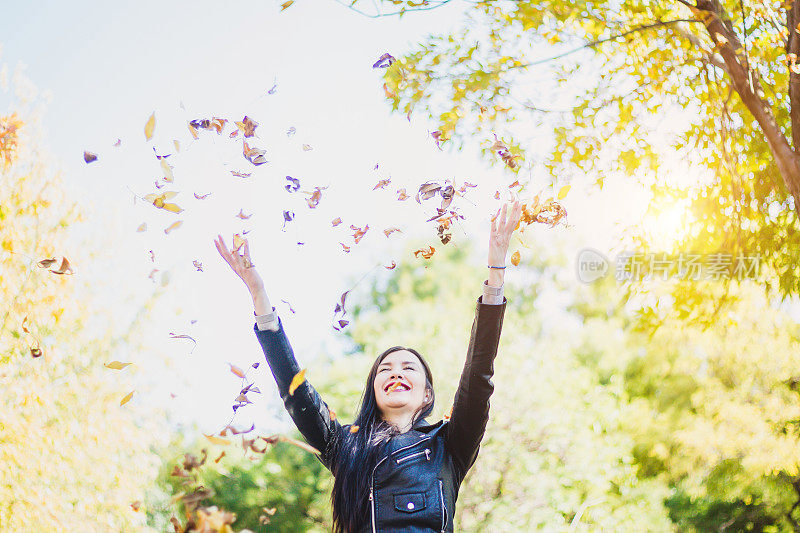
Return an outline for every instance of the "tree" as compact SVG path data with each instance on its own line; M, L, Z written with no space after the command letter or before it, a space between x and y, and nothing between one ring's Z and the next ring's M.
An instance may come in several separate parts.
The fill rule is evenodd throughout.
M784 298L800 294L798 213L800 202L800 66L796 63L800 42L795 30L800 20L800 4L709 0L662 2L579 2L522 0L513 2L471 2L465 27L448 35L431 36L386 69L384 89L392 108L410 115L419 108L437 122L439 139L458 141L477 137L488 141L481 151L494 163L500 162L491 149L493 132L507 132L513 140L507 142L513 154L541 159L540 169L556 179L589 179L601 189L606 176L617 173L648 182L653 193L652 211L678 198L691 201L684 232L675 249L758 258L765 288ZM692 283L675 285L673 309L682 309L684 319L709 325L729 294L721 292L711 315L702 315L695 303L716 293L707 286ZM388 16L440 7L451 2L383 0L374 16ZM514 122L524 116L554 132L554 143L539 154L537 144L528 144L532 131L513 131ZM702 170L695 183L683 184L670 172L678 159ZM666 318L645 305L641 328L653 330ZM349 6L367 15L370 8L362 1ZM666 129L661 120L669 114L673 119ZM629 294L643 288L629 286Z
M0 524L7 531L130 531L144 527L145 513L135 504L142 501L157 472L157 456L149 449L164 429L154 422L164 416L146 419L132 404L119 405L126 392L126 377L105 366L119 353L138 348L136 340L152 298L122 333L115 332L111 324L89 320L99 316L97 280L81 278L82 267L99 258L97 250L113 249L75 240L74 232L86 218L83 205L66 190L59 174L51 168L37 141L40 135L34 115L19 112L0 117L0 228L0 302L0 412ZM67 258L77 274L71 276L60 257L67 248L75 252ZM41 261L55 256L59 260L44 268Z

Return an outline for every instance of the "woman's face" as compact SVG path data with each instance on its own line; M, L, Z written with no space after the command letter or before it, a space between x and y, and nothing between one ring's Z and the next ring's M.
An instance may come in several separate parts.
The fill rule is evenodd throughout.
M391 353L384 358L378 367L374 383L374 391L378 407L383 414L393 411L397 413L407 412L412 413L425 403L430 400L430 394L426 389L426 376L424 367L417 356L408 350L399 350ZM389 391L393 384L398 382L401 384Z

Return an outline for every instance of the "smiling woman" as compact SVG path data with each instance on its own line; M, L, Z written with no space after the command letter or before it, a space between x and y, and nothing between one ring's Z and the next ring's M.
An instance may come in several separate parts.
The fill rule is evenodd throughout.
M252 263L247 240L241 246L245 255L229 252L221 237L215 243L220 254L245 283L253 297L256 318L254 330L277 384L279 393L289 414L309 444L319 451L318 459L335 475L331 497L335 532L353 533L403 530L409 532L454 531L455 502L463 479L476 460L488 419L489 399L493 391L492 377L507 300L502 294L503 272L510 236L521 220L521 205L516 202L507 221L506 206L492 219L489 252L489 278L483 283L483 294L477 300L466 360L449 419L430 424L425 419L433 410L435 398L431 371L423 356L414 349L398 346L387 349L376 358L367 377L359 411L354 424L342 425L307 379L295 388L290 385L300 369L279 317L267 298L263 283Z

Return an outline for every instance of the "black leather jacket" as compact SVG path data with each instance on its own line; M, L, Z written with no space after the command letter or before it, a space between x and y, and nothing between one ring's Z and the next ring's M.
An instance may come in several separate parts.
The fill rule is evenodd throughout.
M454 401L450 418L431 425L424 419L417 420L411 430L392 438L386 453L371 472L365 472L371 479L370 504L371 520L362 527L361 532L377 532L400 531L407 532L454 531L453 519L459 488L467 472L475 462L488 419L489 398L493 391L493 363L497 352L507 298L500 304L483 304L481 295L477 301L466 360ZM331 471L331 458L325 455L328 441L340 432L349 430L350 425L343 425L336 419L332 420L328 406L307 380L290 396L287 391L292 378L300 370L279 318L279 329L275 331L254 329L276 381L281 398L292 419L309 444L321 452L320 461Z

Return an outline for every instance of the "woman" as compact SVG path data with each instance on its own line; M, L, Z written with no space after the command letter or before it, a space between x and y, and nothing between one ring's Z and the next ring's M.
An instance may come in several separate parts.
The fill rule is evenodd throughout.
M244 255L231 254L221 237L214 242L220 254L247 286L253 298L255 319L254 330L275 379L284 405L308 443L320 451L319 459L334 475L332 498L334 531L347 533L397 531L411 532L452 531L458 490L467 472L475 462L488 418L489 398L494 389L491 380L507 300L502 293L505 263L510 237L521 219L521 204L516 201L507 220L507 205L503 205L491 222L488 262L489 272L482 296L478 298L466 360L449 419L430 424L425 419L434 408L433 377L423 356L414 349L397 346L388 349L377 357L368 375L359 413L353 424L341 425L307 379L290 396L289 385L300 369L275 308L270 305L262 280L252 264L247 240L242 247Z

